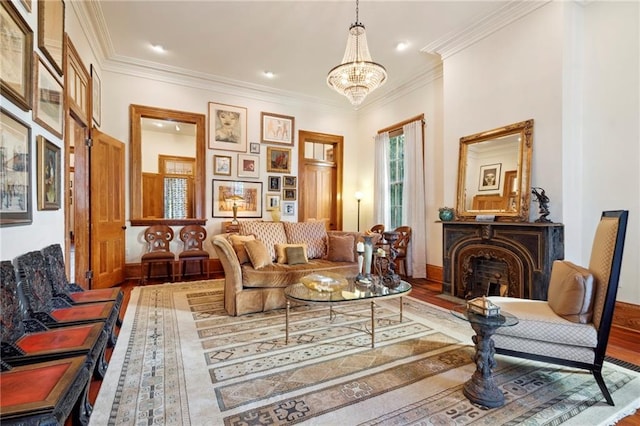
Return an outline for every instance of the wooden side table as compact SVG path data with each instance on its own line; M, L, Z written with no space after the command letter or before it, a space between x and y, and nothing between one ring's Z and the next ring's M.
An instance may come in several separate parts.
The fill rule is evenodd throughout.
M239 224L234 224L230 221L223 221L222 224L222 232L225 233L239 233Z

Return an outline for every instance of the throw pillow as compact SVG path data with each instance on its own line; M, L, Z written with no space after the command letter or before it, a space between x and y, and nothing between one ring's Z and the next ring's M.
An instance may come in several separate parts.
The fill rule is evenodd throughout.
M287 240L288 243L307 243L307 254L309 259L321 258L325 256L326 250L326 246L327 234L325 226L323 222L283 222Z
M255 238L260 240L263 242L269 253L272 261L276 260L275 244L280 243L288 243L282 222L272 222L250 221L241 221L239 227L240 235L255 235Z
M354 262L354 237L351 235L329 235L328 238L327 260L339 262Z
M558 261L553 262L550 281L548 291L548 303L551 309L558 315L570 321L578 323L590 323L592 316L592 307L595 289L594 278L590 271L582 267L576 265L568 261Z
M299 247L303 248L305 257L305 263L309 262L308 261L306 256L307 250L307 246L304 242L300 244L276 244L275 246L277 259L277 263L281 263L284 264L288 263L286 251L287 247Z
M287 259L287 263L290 265L303 264L309 263L306 254L306 248L299 246L290 246L286 247L285 251Z
M244 243L245 248L248 256L254 269L259 269L272 264L271 257L267 249L262 241L257 239L255 240L251 240Z
M255 236L251 235L244 236L240 235L234 235L229 235L229 239L235 252L240 264L244 264L250 262L244 244L247 241L255 240Z

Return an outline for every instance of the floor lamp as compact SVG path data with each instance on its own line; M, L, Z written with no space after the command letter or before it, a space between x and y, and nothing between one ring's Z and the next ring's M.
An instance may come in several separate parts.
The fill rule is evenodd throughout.
M363 196L362 192L359 191L355 193L355 197L357 201L357 232L361 231L360 230L360 206L361 200Z

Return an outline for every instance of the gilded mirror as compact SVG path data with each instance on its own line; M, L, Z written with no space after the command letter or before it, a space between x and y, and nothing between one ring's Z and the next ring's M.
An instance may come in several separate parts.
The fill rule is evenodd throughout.
M205 115L137 105L130 105L131 132L130 138L130 204L132 225L147 225L162 223L170 225L205 224Z
M530 174L533 134L533 119L463 137L460 140L457 205L457 215L460 220L475 220L477 215L494 215L496 220L525 222L529 220L530 190Z

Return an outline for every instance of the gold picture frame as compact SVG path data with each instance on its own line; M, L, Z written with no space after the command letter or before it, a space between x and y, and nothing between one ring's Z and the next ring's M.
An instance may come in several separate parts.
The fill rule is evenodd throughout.
M63 75L64 32L65 10L65 5L63 0L48 0L44 1L38 1L38 46L42 52L60 76Z
M10 42L3 41L0 45L0 57L2 57L2 73L0 73L0 93L24 111L30 111L32 102L32 70L33 48L33 32L29 26L12 3L8 1L2 1L0 9L0 21L2 25L3 37L7 38Z
M38 54L34 52L33 83L33 111L32 113L34 121L46 129L59 138L62 138L63 132L64 115L63 102L63 86L55 77L53 73L47 66Z
M10 175L6 173L0 173L0 188L11 187L11 191L2 192L0 207L0 226L26 225L32 223L32 191L31 174L32 170L31 161L31 127L26 124L5 110L0 107L0 151L13 154L8 158L4 159L13 171Z
M61 149L41 135L37 135L37 178L38 210L57 210L61 208Z
M216 175L231 176L232 166L232 157L223 155L214 155L213 160L213 167L214 165L213 174Z
M291 173L291 154L292 150L287 148L283 148L273 147L267 146L267 172L287 173Z
M288 201L295 201L297 198L297 190L295 189L284 189L283 192L283 200Z
M265 112L261 112L261 142L268 144L294 145L295 117Z

